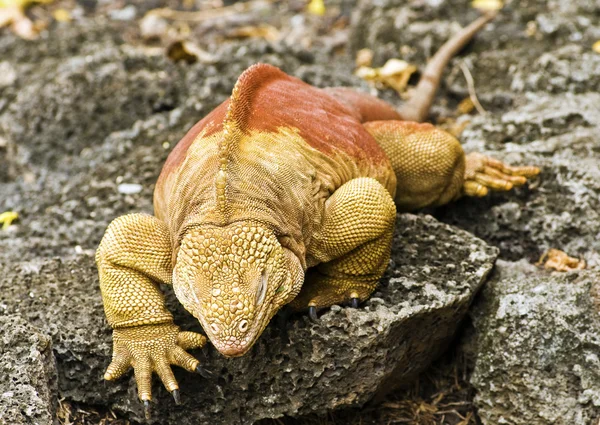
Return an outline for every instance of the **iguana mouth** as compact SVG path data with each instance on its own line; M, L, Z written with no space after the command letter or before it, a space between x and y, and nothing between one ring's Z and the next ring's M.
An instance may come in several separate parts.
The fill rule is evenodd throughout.
M266 310L263 310L257 315L249 329L245 333L243 336L229 335L220 337L209 328L208 331L203 327L210 341L220 354L228 358L240 357L247 353L252 347L261 334L263 330L268 322L266 319Z

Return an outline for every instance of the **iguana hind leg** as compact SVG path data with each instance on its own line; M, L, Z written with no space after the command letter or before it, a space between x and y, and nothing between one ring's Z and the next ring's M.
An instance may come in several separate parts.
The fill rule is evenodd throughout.
M310 261L320 263L308 272L300 294L292 301L291 306L294 310L301 310L310 307L317 309L351 301L363 301L373 292L389 261L396 209L391 196L379 182L370 178L356 178L341 186L326 202L322 228L314 237L308 251Z
M377 141L389 158L397 178L396 205L400 211L409 211L428 206L439 206L464 196L485 196L489 190L505 191L524 184L528 178L537 175L540 170L536 167L512 167L492 158L477 153L465 154L459 141L448 133L430 124L390 120L364 123L365 128Z

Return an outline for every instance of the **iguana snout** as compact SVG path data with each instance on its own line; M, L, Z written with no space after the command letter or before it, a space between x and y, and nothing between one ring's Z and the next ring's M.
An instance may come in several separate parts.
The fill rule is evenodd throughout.
M272 230L255 223L238 222L225 226L199 226L190 229L183 237L174 272L174 289L177 297L187 310L199 320L208 337L221 354L230 357L241 356L249 350L276 312L295 297L299 291L303 280L303 270L299 261L293 253L282 246Z

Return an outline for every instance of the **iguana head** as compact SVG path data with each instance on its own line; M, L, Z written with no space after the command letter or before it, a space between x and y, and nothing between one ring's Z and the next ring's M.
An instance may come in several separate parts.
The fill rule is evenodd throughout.
M256 223L238 222L225 226L200 226L189 229L182 239L174 272L174 292L184 307L197 318L214 346L224 355L230 357L240 356L247 352L258 338L270 320L280 308L292 300L300 290L304 275L300 261L291 251L281 246L275 234L271 229Z

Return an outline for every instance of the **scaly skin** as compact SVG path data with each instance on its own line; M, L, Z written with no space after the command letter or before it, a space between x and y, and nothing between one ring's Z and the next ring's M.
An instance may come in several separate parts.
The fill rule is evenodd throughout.
M202 347L207 339L200 334L180 331L167 310L158 283L171 284L180 303L199 320L210 341L224 356L240 356L247 352L279 309L287 304L296 310L307 310L315 318L317 309L348 302L355 306L370 296L388 265L396 211L442 205L463 196L485 196L489 190L508 190L540 172L536 167L512 167L477 153L465 155L457 139L429 124L406 121L425 119L446 62L492 17L484 17L473 23L443 46L431 61L413 99L400 111L376 98L344 88L316 89L268 65L255 65L242 73L229 99L193 127L171 153L158 180L154 196L155 216L132 214L115 219L108 228L96 255L107 320L114 330L113 359L104 377L115 380L133 366L140 399L146 403L151 399L151 374L155 371L178 403L179 389L169 365L200 371L199 362L185 350Z

